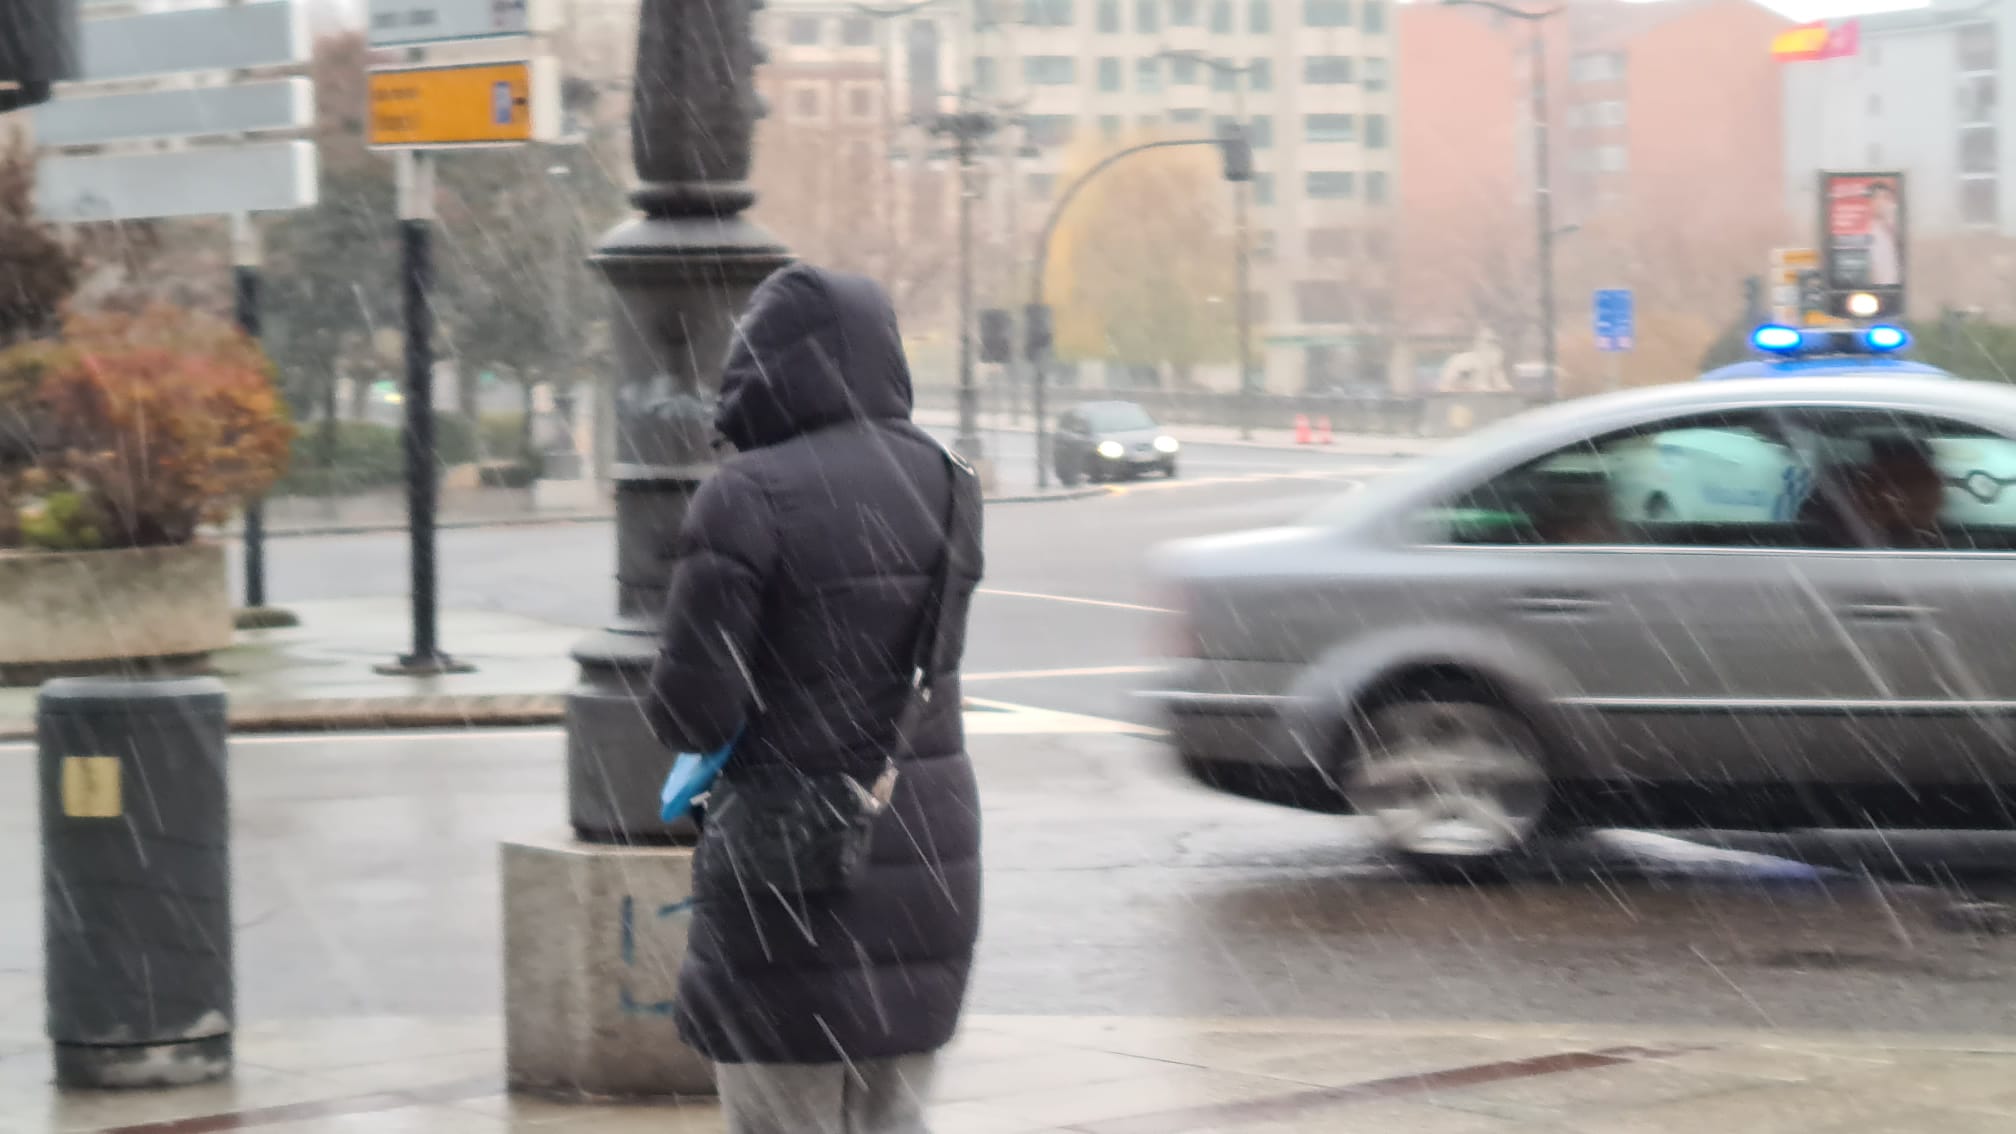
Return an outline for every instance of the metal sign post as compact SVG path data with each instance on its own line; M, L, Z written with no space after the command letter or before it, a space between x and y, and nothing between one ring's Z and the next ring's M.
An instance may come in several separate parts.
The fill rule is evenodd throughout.
M371 0L371 46L409 48L409 64L369 70L369 145L397 152L405 363L404 443L409 519L412 641L410 652L377 669L381 673L424 676L473 670L444 652L439 643L437 529L439 478L435 431L431 291L435 150L479 146L510 146L557 137L562 124L557 67L552 60L530 57L531 35L550 26L549 0ZM451 52L473 40L486 58L424 59L433 48Z
M41 150L36 189L36 212L47 221L79 223L221 215L231 217L235 306L239 327L255 341L260 336L258 233L252 213L313 207L319 200L319 167L315 143L294 136L314 125L314 100L311 80L272 72L300 69L311 57L307 14L295 0L243 0L160 12L128 13L81 21L78 33L79 81L32 112L33 131ZM291 624L291 615L263 611L266 601L263 507L249 500L244 511L245 602L260 625Z

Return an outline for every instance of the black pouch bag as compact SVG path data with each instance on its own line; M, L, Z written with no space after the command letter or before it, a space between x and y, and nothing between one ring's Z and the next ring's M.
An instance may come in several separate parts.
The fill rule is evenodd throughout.
M961 511L976 483L972 469L947 450L945 458L951 481L944 523L945 550L933 572L910 661L911 692L897 722L894 750L880 767L862 776L842 771L806 772L786 767L736 775L733 760L705 800L695 866L699 890L716 895L761 892L812 895L844 891L858 878L869 857L875 823L890 802L915 725L930 702L942 637L941 616L951 577Z

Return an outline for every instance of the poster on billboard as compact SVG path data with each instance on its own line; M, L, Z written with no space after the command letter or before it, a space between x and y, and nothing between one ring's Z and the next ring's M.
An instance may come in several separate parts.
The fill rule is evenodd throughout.
M1827 293L1829 314L1864 319L1902 314L1907 273L1907 232L1903 174L1899 172L1826 172L1821 175L1822 280Z

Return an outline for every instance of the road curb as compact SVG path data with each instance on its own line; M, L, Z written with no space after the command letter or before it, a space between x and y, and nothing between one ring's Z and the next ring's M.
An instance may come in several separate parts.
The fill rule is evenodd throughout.
M513 516L488 519L447 521L436 523L437 530L471 530L614 522L615 512L567 513L533 516ZM265 534L268 539L298 538L378 534L407 531L405 521L382 521L369 523L332 524L295 527L269 528ZM1020 504L1077 500L1105 494L1107 490L1103 487L1065 492L1034 492L1021 494L989 496L984 499L985 504ZM234 526L216 530L216 537L235 540L243 537L243 529Z
M420 697L250 702L229 706L229 728L233 734L392 731L449 728L503 728L560 724L565 718L565 698L556 694L512 695L445 695ZM31 740L36 736L33 721L0 720L0 742Z

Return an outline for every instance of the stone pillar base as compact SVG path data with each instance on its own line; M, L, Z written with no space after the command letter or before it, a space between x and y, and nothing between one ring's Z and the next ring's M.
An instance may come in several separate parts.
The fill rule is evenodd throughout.
M502 843L506 1065L511 1090L571 1099L659 1099L713 1097L713 1065L679 1040L672 1016L678 971L684 956L690 912L693 849L682 847L622 847L585 843L563 834L549 838Z

